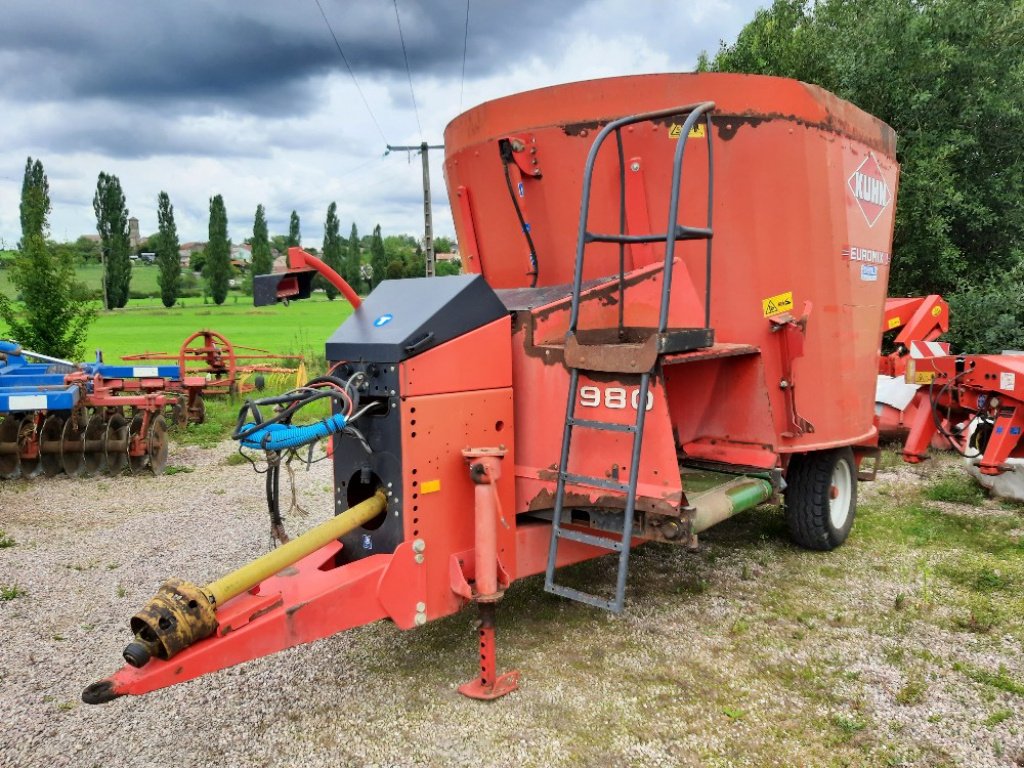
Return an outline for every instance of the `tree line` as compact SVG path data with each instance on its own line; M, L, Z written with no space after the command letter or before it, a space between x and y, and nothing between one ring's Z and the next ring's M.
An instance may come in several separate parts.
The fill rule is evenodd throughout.
M17 290L20 303L0 293L0 316L13 336L27 348L61 358L80 359L88 328L96 315L92 294L76 279L76 262L96 257L102 265L101 289L102 307L106 310L121 308L128 304L133 266L126 199L118 176L100 172L92 204L97 222L98 244L81 237L75 244L57 244L48 239L51 208L48 179L40 159L27 158L20 204L21 239L14 257L9 263L11 283ZM301 246L301 224L297 211L291 211L288 235L269 235L265 206L258 205L253 219L252 236L244 240L251 250L251 262L244 276L232 265L227 212L223 197L218 194L209 200L208 242L203 250L191 255L189 267L202 275L206 295L218 306L226 300L233 278L242 277L242 291L251 292L252 277L273 271L274 252L285 254L290 246ZM361 238L354 222L347 239L341 236L335 201L327 208L321 256L360 293L368 292L382 280L424 275L423 252L415 238L405 235L384 237L378 224L370 236ZM181 250L173 207L168 193L162 190L157 197L158 231L144 243L154 254L161 300L166 307L172 307L183 294L187 282L196 280L190 271L182 271ZM318 276L316 284L332 300L338 296L337 288ZM459 263L438 263L437 274L458 274ZM453 242L443 237L434 240L439 252L453 249Z

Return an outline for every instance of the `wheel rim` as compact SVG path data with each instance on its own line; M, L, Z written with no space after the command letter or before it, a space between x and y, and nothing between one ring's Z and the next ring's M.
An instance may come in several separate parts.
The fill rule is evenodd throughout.
M64 424L64 420L56 414L50 414L45 419L39 432L40 450L40 460L43 474L47 477L52 477L61 473L63 469L60 448ZM54 450L46 450L48 444Z
M853 478L850 466L846 460L840 459L836 464L832 473L829 504L830 520L834 529L839 530L846 524L850 514L853 486Z

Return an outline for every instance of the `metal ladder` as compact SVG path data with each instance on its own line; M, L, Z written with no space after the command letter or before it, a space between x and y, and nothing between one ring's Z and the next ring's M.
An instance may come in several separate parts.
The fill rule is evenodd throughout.
M670 346L663 343L670 334L667 330L675 242L682 240L707 240L706 260L705 329L710 327L710 295L713 175L710 113L715 108L712 101L682 107L639 114L612 121L599 133L592 146L585 165L570 318L567 340L577 334L586 245L596 242L618 243L619 247L619 339L624 338L624 249L627 244L665 242L665 255L659 321L657 329L659 352ZM566 415L558 469L549 553L545 574L545 591L616 613L623 611L635 512L640 459L652 370L628 373L631 377L640 375L635 422L631 425L576 417L580 372L593 371L584 365L575 365L566 360L570 375ZM627 235L625 216L625 164L621 133L623 127L641 122L677 117L686 115L675 150L667 233L661 234ZM618 552L618 567L614 599L609 599L555 583L554 578L560 540L568 540ZM573 434L576 427L597 431L627 433L633 435L628 482L570 472L568 466ZM567 483L625 493L625 506L618 538L613 538L562 527ZM599 234L588 231L591 185L595 161L604 139L615 132L620 168L620 232L616 234ZM704 124L708 151L708 203L706 227L686 227L678 224L678 210L684 150L691 129L702 119Z

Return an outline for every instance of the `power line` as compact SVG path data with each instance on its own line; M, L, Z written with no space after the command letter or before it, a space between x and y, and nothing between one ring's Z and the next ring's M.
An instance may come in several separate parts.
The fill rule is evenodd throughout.
M314 0L320 12L338 51L342 58L356 88L376 128L384 143L388 143L379 123L370 106L360 86L352 68L332 27L327 17L319 0Z
M400 40L409 82L410 92L412 99L420 136L423 136L423 132L418 111L418 107L416 102L409 63L401 25L397 0L393 1Z
M470 8L470 0L466 1L466 11L464 37L464 50L462 64L462 74L460 88L460 102L459 111L462 112L464 88L466 64L468 45L469 20Z

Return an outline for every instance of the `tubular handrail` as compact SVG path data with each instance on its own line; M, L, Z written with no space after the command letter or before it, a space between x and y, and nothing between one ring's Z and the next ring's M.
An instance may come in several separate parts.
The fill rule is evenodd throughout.
M667 327L675 244L677 240L703 239L707 241L706 254L705 327L710 327L711 259L713 187L713 162L710 113L716 108L714 102L708 101L631 115L611 121L599 132L592 145L585 163L569 326L569 333L574 334L577 330L586 244L594 242L618 243L620 247L619 269L620 327L623 323L624 285L624 260L623 249L626 244L665 242L664 279L659 316L658 333L664 333ZM686 114L674 153L667 230L664 234L626 235L625 230L624 202L625 194L625 166L620 129L626 126ZM708 202L706 227L690 227L678 225L678 209L685 147L691 130L702 117L705 123L708 153ZM611 133L616 133L620 170L620 227L622 231L618 234L601 234L588 231L593 170L603 143Z

